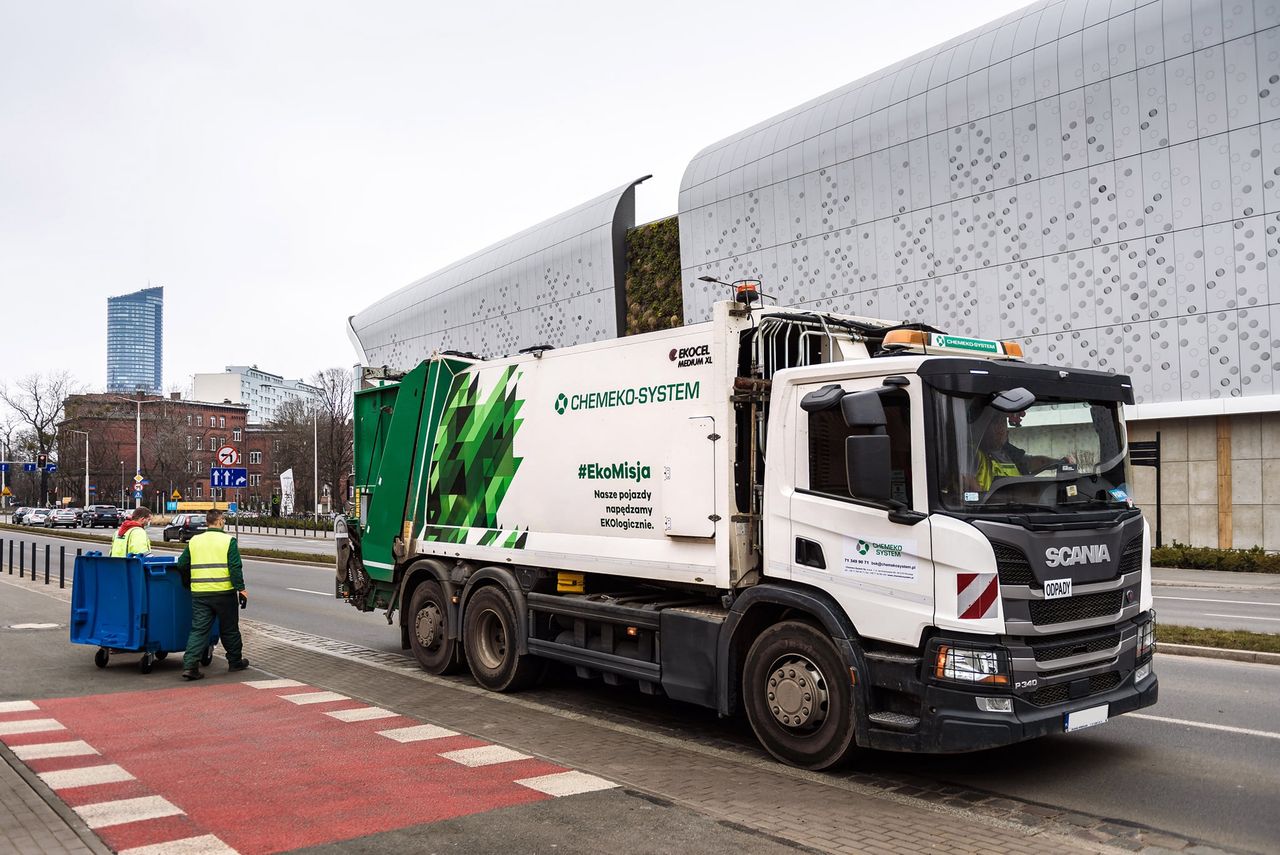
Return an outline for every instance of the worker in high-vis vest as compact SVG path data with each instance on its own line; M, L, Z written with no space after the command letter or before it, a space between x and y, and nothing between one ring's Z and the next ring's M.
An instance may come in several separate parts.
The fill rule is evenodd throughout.
M1051 466L1074 465L1075 459L1073 455L1058 457L1029 454L1009 441L1009 424L1020 426L1024 413L1009 414L994 412L983 433L976 451L976 468L969 488L986 492L991 490L993 482L1001 478L1033 475Z
M146 529L152 515L150 509L143 507L137 507L121 525L113 538L109 557L116 558L134 554L143 555L151 554L151 544Z
M183 680L198 680L204 676L199 667L199 662L209 642L210 631L215 618L219 621L221 641L226 652L230 672L242 670L250 664L242 655L242 640L238 625L238 609L246 607L248 599L243 578L243 564L235 538L223 531L225 516L222 510L211 510L206 513L207 530L191 538L176 565L185 578L188 574L192 601L192 625L184 658Z

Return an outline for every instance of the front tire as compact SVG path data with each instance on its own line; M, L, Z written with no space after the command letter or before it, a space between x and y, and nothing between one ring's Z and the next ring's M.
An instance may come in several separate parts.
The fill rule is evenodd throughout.
M436 580L420 583L414 590L407 616L410 644L415 658L423 670L436 675L447 675L461 670L460 645L456 638L449 638L449 605L441 586Z
M769 627L757 638L747 654L743 676L743 696L748 718L759 741L774 757L786 763L810 770L828 769L849 757L855 746L855 697L848 673L834 644L822 630L801 621L788 621Z
M544 663L532 655L518 653L518 624L514 608L505 593L496 586L489 585L476 591L467 602L463 620L463 639L467 660L474 678L478 684L487 689L498 692L512 692L531 686L541 675Z

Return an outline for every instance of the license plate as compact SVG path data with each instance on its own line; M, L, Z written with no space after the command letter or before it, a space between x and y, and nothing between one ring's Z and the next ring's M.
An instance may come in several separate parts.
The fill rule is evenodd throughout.
M1065 717L1065 732L1071 732L1102 724L1108 720L1108 713L1109 709L1106 704L1096 707L1069 713Z
M1072 580L1069 578L1056 580L1047 580L1044 584L1044 599L1047 600L1072 596Z

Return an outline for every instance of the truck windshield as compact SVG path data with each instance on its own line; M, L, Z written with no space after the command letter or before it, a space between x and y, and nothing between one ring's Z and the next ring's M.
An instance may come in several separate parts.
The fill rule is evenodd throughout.
M938 444L937 490L943 509L974 513L1020 511L1061 513L1079 509L1122 508L1131 506L1126 478L1126 442L1116 403L1058 399L1041 395L1022 412L1005 413L990 406L991 396L964 395L933 391Z

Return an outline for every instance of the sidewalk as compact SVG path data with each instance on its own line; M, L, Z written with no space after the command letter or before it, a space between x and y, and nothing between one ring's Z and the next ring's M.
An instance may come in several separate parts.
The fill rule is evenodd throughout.
M1280 574L1257 573L1153 567L1152 572L1153 585L1161 586L1201 587L1223 589L1280 591Z
M47 788L14 757L11 751L0 744L0 855L29 855L36 852L45 855L98 855L110 852L74 814L65 808ZM48 800L64 808L56 812Z

